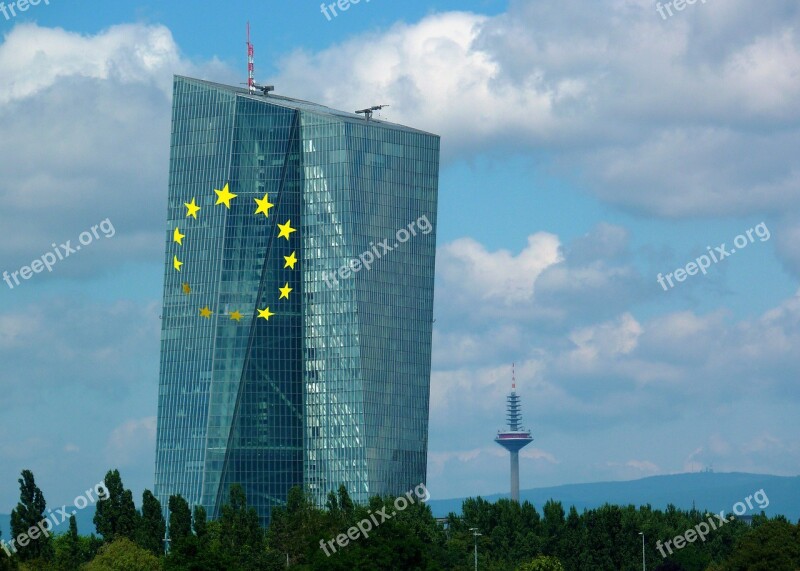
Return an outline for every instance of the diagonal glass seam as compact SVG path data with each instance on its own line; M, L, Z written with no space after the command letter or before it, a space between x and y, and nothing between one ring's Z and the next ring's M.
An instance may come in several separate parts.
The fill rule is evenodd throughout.
M229 469L230 457L233 448L234 428L239 415L243 389L245 382L244 378L251 360L257 320L253 319L250 325L250 331L248 335L248 345L243 362L242 369L237 389L237 395L234 410L231 416L225 456L218 484L217 495L214 510L214 518L219 517L219 513L224 500L224 481ZM289 163L292 152L292 142L299 139L299 111L294 111L294 119L287 144L275 208L278 213L285 191L286 178L289 168ZM270 269L269 264L270 255L275 239L275 235L273 231L269 237L263 263L258 292L256 296L256 305L259 304L264 292L267 273Z

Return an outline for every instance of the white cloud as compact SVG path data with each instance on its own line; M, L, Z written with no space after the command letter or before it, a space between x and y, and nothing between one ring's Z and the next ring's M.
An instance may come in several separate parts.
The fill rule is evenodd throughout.
M552 464L559 464L560 462L554 454L538 448L527 447L520 451L520 457L536 460L543 460Z
M566 178L578 173L584 186L605 200L637 211L668 217L717 216L797 208L800 160L792 150L800 147L800 37L800 8L790 0L778 0L767 5L741 0L704 4L664 22L649 2L563 0L556 4L517 1L511 2L507 13L490 18L463 12L436 13L415 24L397 24L383 34L371 33L315 53L295 52L281 61L281 72L275 81L282 89L349 110L355 101L391 103L386 118L442 134L445 158L495 151L524 153L555 152Z
M37 394L58 391L75 394L87 391L113 398L123 398L141 384L143 378L157 374L157 361L142 357L157 355L160 324L157 304L141 305L123 301L107 303L70 298L49 298L47 302L22 306L0 316L0 359L4 364L0 377L0 389L4 395L0 407L5 411L33 406Z
M644 297L643 280L631 266L627 250L627 231L617 226L601 223L585 235L564 246L556 235L542 232L529 236L525 247L518 253L502 249L491 251L473 239L462 238L442 246L438 251L437 266L436 319L453 326L455 322L471 328L480 324L479 331L460 337L458 341L437 327L436 340L453 350L444 354L451 360L460 357L473 361L480 358L480 353L469 352L478 345L493 347L505 346L509 355L525 342L525 332L519 330L520 323L538 322L549 330L567 328L578 320L591 323L598 318L611 318L634 300ZM492 322L492 335L486 335L485 322Z
M477 466L487 462L496 463L504 458L508 462L509 453L500 446L496 445L463 450L447 451L430 451L428 455L429 465L429 472L432 477L439 477L451 470L460 470L467 466ZM533 460L535 464L548 465L556 465L560 462L553 453L534 447L525 447L519 454L521 459Z
M642 460L632 459L625 462L608 461L604 464L616 478L625 479L638 478L656 474L663 473L663 470L656 464L648 460Z
M167 27L132 24L114 26L95 36L86 36L56 28L45 28L32 24L16 25L0 45L0 69L5 77L13 77L14 81L0 85L0 105L29 98L36 93L53 87L70 78L86 78L111 81L124 85L128 84L155 83L166 97L171 94L171 71L181 66L178 49Z
M624 259L625 241L614 228L597 229L596 236L618 237L596 242L582 239L567 247L558 246L559 259L531 280L531 299L517 302L509 313L501 303L487 304L473 320L457 321L454 316L475 314L475 298L482 289L468 269L473 260L492 255L477 242L467 251L483 253L472 257L452 256L450 245L442 246L443 276L437 290L437 313L454 317L438 319L435 328L431 400L432 430L443 430L449 437L484 438L475 426L503 426L502 411L510 375L509 366L496 364L517 361L517 382L523 396L525 417L532 426L544 426L573 434L615 428L631 423L669 422L694 414L725 414L731 407L752 406L760 410L800 399L794 380L800 371L793 355L800 338L796 330L800 319L800 292L759 316L736 320L727 309L703 313L683 310L638 318L636 310L624 310L611 317L598 319L590 312L577 311L572 298L563 297L545 313L538 305L559 298L540 298L549 273L560 271L575 276L591 268L603 276L619 273L623 267L607 260ZM497 282L514 283L514 274L499 263L495 269ZM729 445L717 434L706 447L721 455ZM583 294L596 303L595 290L587 286ZM570 317L559 321L550 317L560 312ZM551 237L552 244L559 244L558 237Z
M627 466L635 469L641 472L648 474L655 474L661 471L660 467L656 464L650 461L644 460L630 460L625 463L626 467Z
M156 426L156 416L129 420L112 430L108 437L106 452L107 460L114 466L123 467L134 464L144 458L152 458L155 448Z
M575 331L570 335L570 339L577 347L569 353L569 360L578 367L596 365L597 359L601 353L608 356L625 355L630 353L636 348L638 339L642 332L642 327L631 314L626 313L613 323L605 323L595 326L583 328Z
M478 302L489 301L511 305L532 299L534 292L534 284L538 276L548 267L561 261L558 238L552 234L541 232L528 237L527 246L516 256L506 250L490 252L472 238L462 238L444 246L441 250L441 275L444 280L453 281L460 280L464 283L463 293Z
M131 260L159 260L163 254L163 228L159 221L165 216L171 107L172 73L203 74L216 69L222 77L229 75L214 61L201 68L183 60L168 28L135 24L114 26L92 36L21 23L6 34L0 46L0 130L5 134L0 140L0 199L4 206L0 216L5 238L0 245L0 255L11 272L52 249L51 243L76 242L78 234L108 217L118 231L113 240L103 241L37 279L84 278L108 272Z

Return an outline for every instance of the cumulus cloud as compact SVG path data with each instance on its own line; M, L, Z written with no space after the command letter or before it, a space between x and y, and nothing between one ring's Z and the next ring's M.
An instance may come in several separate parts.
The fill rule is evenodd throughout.
M468 470L476 471L488 465L492 465L492 472L497 473L507 472L509 455L507 451L498 445L494 445L462 450L432 451L428 454L429 470L429 477L437 479L448 473L461 473ZM540 470L548 470L561 463L554 453L530 445L519 452L521 468L526 476L522 481L530 481L533 473ZM497 492L502 490L485 487L492 479L482 482L484 489ZM469 478L480 478L477 472ZM491 485L497 486L498 477Z
M472 238L462 238L444 246L441 250L441 277L447 281L463 280L463 294L479 303L488 301L510 305L530 300L534 293L534 284L537 278L545 269L561 260L558 240L554 235L542 232L530 236L526 247L516 256L505 250L490 252Z
M159 334L158 307L155 303L144 306L130 302L98 302L93 299L48 299L47 304L26 305L0 314L0 359L4 364L0 377L0 390L4 397L0 402L0 409L7 411L33 406L42 394L60 393L79 394L88 391L95 395L103 394L107 399L124 398L147 378L154 379L157 374L157 354ZM142 359L144 355L153 356L151 360Z
M625 462L618 462L612 461L606 462L606 467L610 469L614 473L616 477L628 479L632 478L649 476L663 472L661 468L655 463L648 460L642 460L632 459Z
M168 28L135 24L114 26L93 36L28 24L16 25L0 42L0 76L7 79L0 86L0 169L4 174L0 181L1 221L5 238L0 244L0 255L11 272L52 249L51 243L77 242L78 235L108 217L118 231L114 238L60 265L50 274L38 275L38 282L55 277L81 279L112 271L129 261L159 260L163 254L164 230L158 221L165 219L171 104L172 73L202 75L222 68L214 60L201 68L183 60Z
M520 457L536 460L544 460L552 464L559 464L560 462L554 454L538 448L532 447L525 447L520 453Z
M625 465L640 471L645 474L653 474L657 473L661 470L658 465L652 462L645 460L629 460Z
M539 156L558 155L552 166L568 177L575 173L585 187L607 201L633 211L666 217L737 215L754 211L776 213L799 206L800 163L793 149L800 147L800 109L795 103L800 96L800 7L791 0L781 0L764 5L742 0L704 4L663 22L651 2L604 0L587 5L582 0L566 0L554 4L512 1L507 12L492 18L464 12L435 13L415 24L397 24L386 32L363 35L315 53L298 51L284 58L276 82L289 92L300 92L334 106L350 109L356 101L382 101L393 105L386 117L442 134L445 157L468 156L493 149Z
M149 460L154 456L157 418L153 417L129 420L118 426L109 434L106 451L106 456L111 465L122 467L128 466L145 457Z
M786 270L796 278L800 278L800 225L796 221L797 219L793 212L781 225L775 233L776 237L776 250Z
M34 94L57 85L65 79L78 77L115 81L122 85L137 84L155 84L166 97L171 93L171 71L181 65L178 49L169 30L162 26L144 26L131 24L114 26L96 36L85 36L58 28L43 28L33 24L22 24L15 27L6 37L0 49L0 69L15 81L0 86L0 103L6 104L28 98Z
M457 343L445 332L436 331L437 340L447 344L454 352L447 354L474 361L476 354L469 352L479 344L505 345L511 353L525 340L525 333L516 328L520 322L536 322L549 333L555 330L563 331L577 322L594 323L598 319L613 317L634 301L647 297L642 276L634 269L628 246L627 232L621 227L601 222L584 235L566 245L554 234L540 232L529 236L526 244L518 253L502 249L491 251L470 237L458 239L441 247L438 252L436 306L437 317L465 324L493 321L491 337L482 332L463 337Z
M476 311L474 302L486 288L476 284L480 278L470 275L470 265L493 254L476 242L467 251L479 254L469 257L447 244L441 247L442 278L436 315L444 315L435 324L431 408L432 431L444 442L487 439L484 426L503 427L503 405L511 380L510 361L517 361L516 376L527 426L548 432L547 438L585 439L635 426L672 425L690 434L676 448L685 452L684 458L635 458L621 462L595 462L607 478L625 478L681 470L695 471L712 463L734 470L747 466L757 471L758 460L787 472L796 469L797 456L779 456L791 448L766 436L740 446L731 433L718 434L707 415L732 415L744 410L766 411L800 400L795 380L800 372L793 349L799 342L800 292L757 316L736 318L726 309L701 312L680 310L640 316L638 311L623 309L609 315L580 311L571 297L544 296L554 272L566 274L557 281L567 290L569 284L596 303L611 275L628 275L634 282L642 278L630 264L625 231L603 223L584 236L564 246L556 235L541 243L531 239L528 246L558 253L533 279L517 273L511 264L495 264L495 280L512 288L524 285L527 295L517 300L512 313L501 303L484 303L485 308ZM436 459L437 465L480 462L480 456L451 455ZM452 321L458 314L478 314L474 321ZM599 278L575 285L589 271ZM607 304L616 308L630 306L630 299ZM691 418L701 419L692 435ZM622 288L614 293L624 299L626 291ZM539 308L545 299L550 312ZM500 260L516 258L506 253Z

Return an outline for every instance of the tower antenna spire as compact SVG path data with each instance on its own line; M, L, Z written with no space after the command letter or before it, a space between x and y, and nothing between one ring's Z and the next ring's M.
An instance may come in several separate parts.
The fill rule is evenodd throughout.
M259 90L264 96L268 96L269 92L276 90L273 85L260 85L255 82L254 75L254 47L250 40L250 24L248 20L247 25L247 42L246 40L248 59L248 79L247 84L249 93L254 94Z
M250 94L255 93L256 90L254 76L254 47L250 40L250 24L248 20L247 25L247 40L248 72L248 87Z

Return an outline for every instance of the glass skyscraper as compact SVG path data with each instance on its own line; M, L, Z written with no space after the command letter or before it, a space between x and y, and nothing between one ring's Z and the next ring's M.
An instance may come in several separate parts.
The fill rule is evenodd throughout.
M155 492L165 508L170 495L180 494L192 505L203 505L212 517L217 516L231 484L240 483L266 525L273 507L284 504L291 486L305 486L321 506L329 492L344 483L355 501L365 502L371 495L402 494L425 481L426 472L439 154L439 136L298 100L177 76L174 86L162 323Z

